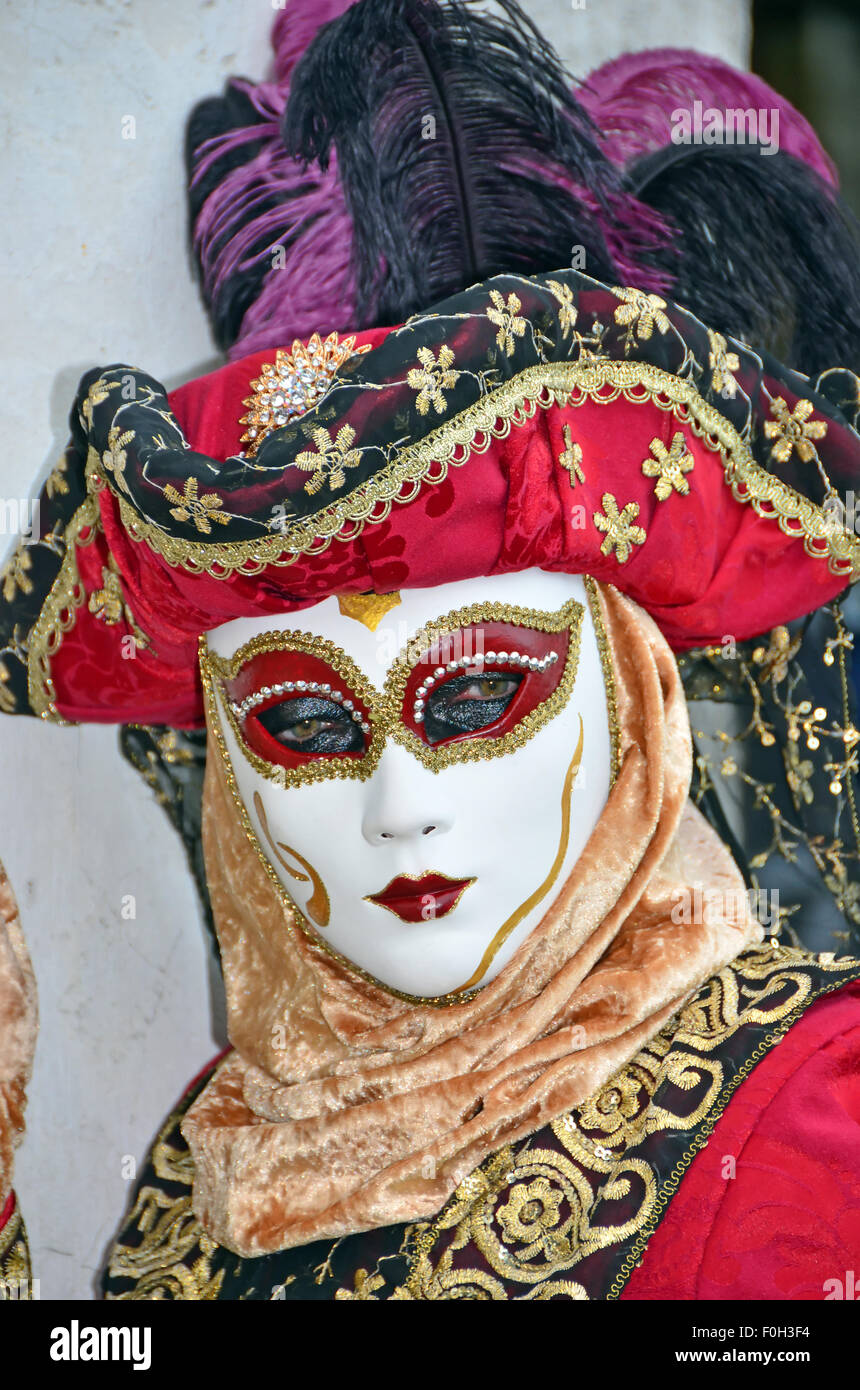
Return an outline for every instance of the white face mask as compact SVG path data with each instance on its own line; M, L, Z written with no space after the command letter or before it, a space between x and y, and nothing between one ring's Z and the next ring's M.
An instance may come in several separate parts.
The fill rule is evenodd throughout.
M433 998L485 985L495 977L547 911L581 853L608 799L611 757L606 688L588 592L582 578L531 570L403 592L374 630L342 611L337 597L295 614L232 621L207 634L215 705L238 791L264 854L316 939L382 984L410 997Z

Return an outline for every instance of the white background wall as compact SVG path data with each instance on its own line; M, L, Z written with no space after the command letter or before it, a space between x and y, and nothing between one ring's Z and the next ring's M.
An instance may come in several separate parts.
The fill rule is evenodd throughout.
M93 365L121 360L143 367L171 387L214 366L216 357L192 280L187 252L181 148L184 119L195 100L219 90L227 74L264 75L273 10L270 0L2 0L0 43L4 257L0 287L4 446L0 459L0 499L33 497L65 444L67 415L80 374ZM129 1198L124 1156L142 1161L158 1125L192 1076L220 1046L218 991L210 989L209 955L194 889L178 838L141 778L119 756L115 729L55 728L33 720L0 718L0 853L15 889L39 984L41 1032L16 1183L29 1230L35 1270L44 1298L90 1299L105 1251ZM585 9L559 0L531 0L527 8L579 76L621 50L669 44L700 47L744 65L750 44L745 0L680 4L674 0L588 0ZM122 898L136 897L136 920L122 920ZM123 139L124 118L134 116L135 139ZM3 559L12 538L0 535Z

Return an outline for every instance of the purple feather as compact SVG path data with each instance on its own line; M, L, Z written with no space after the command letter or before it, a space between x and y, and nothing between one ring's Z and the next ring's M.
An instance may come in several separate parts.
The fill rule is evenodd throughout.
M671 144L672 114L677 109L690 109L697 99L706 107L779 111L779 147L811 167L831 186L838 189L838 173L811 126L795 107L755 74L739 71L718 58L688 50L664 48L622 55L592 72L577 92L578 99L604 133L604 148L611 159L620 167Z

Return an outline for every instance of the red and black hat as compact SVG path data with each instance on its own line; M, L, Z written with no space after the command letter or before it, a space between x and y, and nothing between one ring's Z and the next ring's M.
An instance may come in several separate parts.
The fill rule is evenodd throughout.
M833 599L860 571L860 544L828 502L860 485L860 441L852 423L858 400L857 378L839 369L809 379L706 327L682 308L635 288L609 288L573 270L540 276L499 276L417 314L402 326L253 354L168 394L155 379L124 365L86 374L72 413L72 442L40 497L40 539L15 551L2 572L0 698L3 710L60 719L197 725L203 721L196 646L200 633L237 617L298 611L334 593L391 591L538 567L611 581L649 611L675 649L758 634Z

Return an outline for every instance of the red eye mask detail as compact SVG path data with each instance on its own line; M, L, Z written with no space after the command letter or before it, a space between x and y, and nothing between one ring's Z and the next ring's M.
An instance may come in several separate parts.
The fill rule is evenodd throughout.
M442 639L425 653L411 672L405 688L402 717L404 724L424 742L429 743L422 716L429 699L448 684L466 675L520 675L520 683L502 714L493 722L478 730L460 732L438 741L447 745L467 739L501 737L546 700L560 684L565 670L570 639L570 632L545 633L532 628L497 621L463 629ZM454 670L447 669L451 663L457 663ZM538 665L538 670L524 660ZM482 656L484 661L470 659Z
M284 745L267 730L258 718L261 713L287 701L306 697L331 700L336 692L342 699L333 702L350 714L357 712L365 723L370 723L370 713L364 702L349 686L345 679L323 659L292 650L260 652L248 660L234 678L222 681L226 696L235 706L267 687L273 692L242 714L236 715L247 745L260 757L272 763L293 767L331 757L361 758L367 750L371 736L369 732L362 733L362 746L357 750L334 753L304 753ZM277 691L274 687L291 683L292 688ZM306 688L313 685L317 687L329 685L329 691Z

